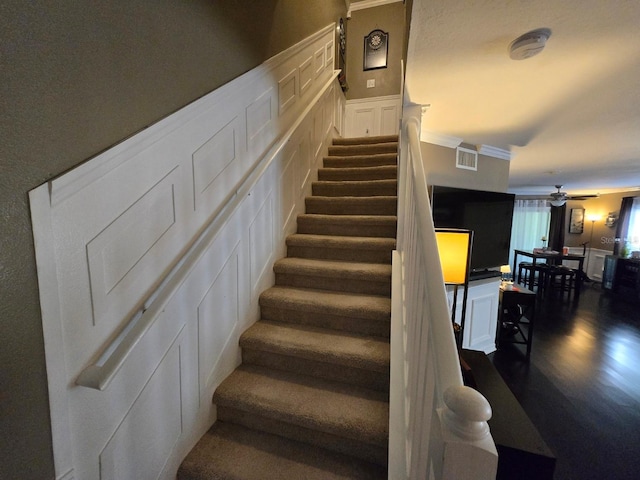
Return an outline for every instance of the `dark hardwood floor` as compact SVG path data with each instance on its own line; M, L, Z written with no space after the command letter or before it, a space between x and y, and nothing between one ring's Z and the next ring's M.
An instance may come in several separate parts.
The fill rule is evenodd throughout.
M499 349L489 357L557 458L554 479L559 480L590 480L640 479L640 304L627 302L602 292L598 283L586 283L577 303L545 298L538 302L530 363L526 363L517 345Z

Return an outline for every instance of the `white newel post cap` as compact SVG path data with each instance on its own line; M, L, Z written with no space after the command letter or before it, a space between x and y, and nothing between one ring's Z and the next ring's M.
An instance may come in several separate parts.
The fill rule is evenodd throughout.
M492 414L491 406L485 397L477 391L469 387L463 386L451 386L444 393L443 398L445 406L444 419L451 431L460 437L469 440L480 440L489 435L490 431L487 421L491 418Z

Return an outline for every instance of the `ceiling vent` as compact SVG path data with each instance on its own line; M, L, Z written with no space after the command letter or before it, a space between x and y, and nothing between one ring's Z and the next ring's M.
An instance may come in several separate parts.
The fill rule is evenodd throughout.
M456 152L456 167L458 168L470 170L477 171L478 154L477 151L469 149L462 147L457 147Z
M544 48L551 33L550 29L542 28L524 34L513 41L509 47L510 58L514 60L523 60L534 56L540 53Z

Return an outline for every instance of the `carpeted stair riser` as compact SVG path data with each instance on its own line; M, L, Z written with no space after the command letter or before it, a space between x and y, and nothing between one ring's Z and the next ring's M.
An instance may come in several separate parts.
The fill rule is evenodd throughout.
M385 179L383 180L357 181L330 181L312 182L312 195L317 196L337 197L344 196L371 197L376 196L397 196L397 181Z
M397 208L397 197L393 196L353 197L314 197L305 198L306 210L307 214L344 215L395 215Z
M285 258L275 262L274 267L276 285L300 288L306 288L376 295L390 295L391 283L391 265L345 262L336 262L297 258Z
M390 334L390 299L384 296L354 295L341 292L337 292L303 289L296 289L275 286L267 290L260 295L259 301L262 319L266 320L326 328L360 334L388 338Z
M213 399L217 407L218 419L325 448L385 466L387 459L388 412L388 398L386 393L355 386L250 365L241 365L219 385Z
M363 167L386 166L397 166L397 153L392 153L390 154L358 155L333 156L325 157L323 159L323 168L356 168Z
M336 139L312 188L313 195L306 199L306 213L298 216L298 232L287 237L288 256L274 263L276 285L260 294L261 319L241 335L242 364L217 387L213 400L217 407L217 422L183 461L177 476L178 480L274 480L283 478L315 480L387 478L388 424L391 253L395 247L397 195L397 135L354 139Z
M397 142L389 142L385 143L370 144L356 145L338 145L330 146L328 150L329 156L343 156L366 155L372 155L390 153L397 154L398 148Z
M352 145L373 144L398 142L398 135L385 135L383 136L355 137L353 138L344 138L340 137L333 140L333 145Z
M308 258L349 261L372 263L391 263L392 252L395 247L395 239L391 238L356 237L348 237L321 235L292 234L286 240L288 257Z
M332 335L323 346L320 342L325 335L318 335L314 345L314 334L313 327L307 327L260 321L241 336L240 343L242 350L242 363L246 365L256 365L349 384L385 392L389 392L389 340L363 337L359 339L354 336L354 352L346 352L343 346L348 345L340 335ZM304 338L309 341L288 342L290 337L296 337L288 332L295 329L309 335Z
M177 480L226 480L230 479L261 480L303 479L308 480L387 480L387 468L347 456L317 448L276 435L251 430L241 426L218 421L205 435L184 462L178 473Z
M264 320L256 323L240 337L243 364L258 365L285 371L351 384L382 391L388 391L389 369L389 340L358 335L348 335L344 332L333 332L323 329L290 324L269 322Z
M318 181L354 181L395 179L397 178L397 166L393 165L386 165L382 166L363 167L347 168L322 168L318 170Z
M292 357L274 353L245 349L242 354L242 363L249 365L256 365L295 373L358 386L388 393L389 387L389 372L382 373L348 367L337 368L333 365L300 358L296 356Z
M342 215L304 214L297 217L297 229L298 233L309 234L344 236L395 238L397 227L397 217L393 215L384 216L380 215L367 216L363 215L356 216Z

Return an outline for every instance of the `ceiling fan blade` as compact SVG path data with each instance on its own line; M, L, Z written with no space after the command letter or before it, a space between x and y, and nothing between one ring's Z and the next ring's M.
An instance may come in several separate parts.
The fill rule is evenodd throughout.
M599 198L600 195L598 194L586 194L588 195L568 196L567 199L572 200L584 200L592 198Z

